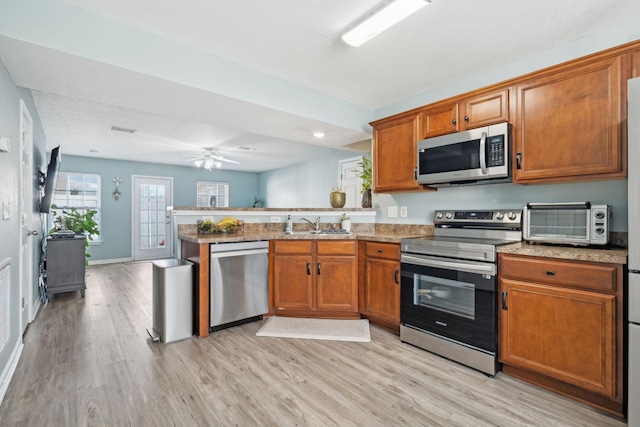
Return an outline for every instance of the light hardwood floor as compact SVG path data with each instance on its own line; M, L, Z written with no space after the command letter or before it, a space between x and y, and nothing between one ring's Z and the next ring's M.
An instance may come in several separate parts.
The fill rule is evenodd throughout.
M81 299L79 292L55 295L26 331L24 351L0 410L0 426L129 426L495 426L625 426L624 422L566 398L501 374L493 378L401 342L397 336L371 326L372 343L356 343L255 337L264 320L216 332L204 339L192 338L171 344L151 343L146 331L152 320L152 269L150 263L90 266L86 297Z

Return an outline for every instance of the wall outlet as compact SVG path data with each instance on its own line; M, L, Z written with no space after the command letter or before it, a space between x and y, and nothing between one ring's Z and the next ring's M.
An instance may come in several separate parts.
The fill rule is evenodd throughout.
M214 222L214 216L203 216L202 219L203 221L210 220L212 222Z
M8 201L4 201L3 204L3 220L9 220L10 218L10 202Z
M397 206L389 206L388 209L388 217L390 218L394 218L398 217L398 211Z
M400 209L400 217L405 218L407 217L407 206L401 206Z
M271 223L280 223L281 221L281 217L279 216L271 216Z

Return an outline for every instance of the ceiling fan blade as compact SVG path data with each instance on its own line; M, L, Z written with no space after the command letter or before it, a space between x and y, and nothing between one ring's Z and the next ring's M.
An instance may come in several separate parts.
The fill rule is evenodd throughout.
M225 156L212 155L211 157L222 162L224 162L236 164L240 164L240 162L223 157Z
M199 160L203 160L203 158L201 157L196 157L194 158L189 159L183 161L185 162L189 162Z

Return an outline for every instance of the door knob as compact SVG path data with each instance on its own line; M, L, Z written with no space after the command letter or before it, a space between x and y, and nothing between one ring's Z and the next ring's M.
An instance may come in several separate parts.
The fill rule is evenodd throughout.
M29 230L27 234L29 236L34 235L34 236L39 234L37 230Z

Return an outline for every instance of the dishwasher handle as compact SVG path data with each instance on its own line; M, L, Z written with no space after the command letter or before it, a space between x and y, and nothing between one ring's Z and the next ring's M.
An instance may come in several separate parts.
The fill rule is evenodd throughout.
M261 254L268 254L268 249L251 249L247 250L242 250L222 252L212 252L210 255L211 258L225 258L230 257L243 256Z

